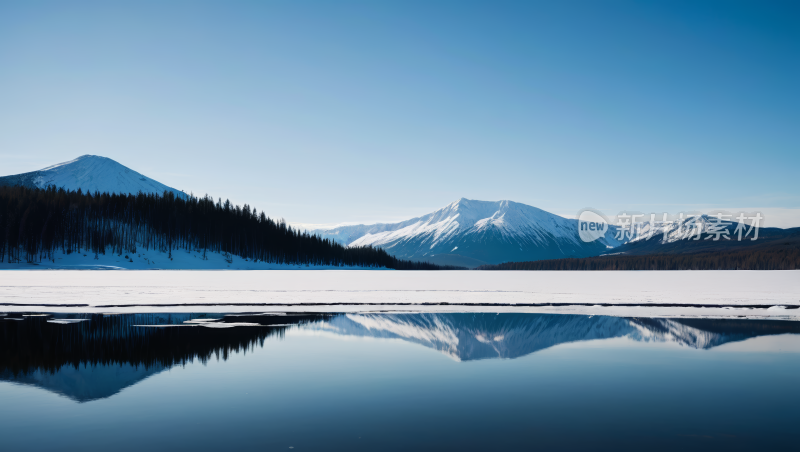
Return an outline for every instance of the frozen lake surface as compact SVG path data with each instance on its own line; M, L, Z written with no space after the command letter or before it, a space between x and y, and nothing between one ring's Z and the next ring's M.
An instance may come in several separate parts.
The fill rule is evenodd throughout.
M0 272L0 312L45 311L50 312L318 312L412 311L439 312L528 312L661 317L687 316L696 317L800 319L800 271L674 271L599 272L381 271L129 271L13 270Z

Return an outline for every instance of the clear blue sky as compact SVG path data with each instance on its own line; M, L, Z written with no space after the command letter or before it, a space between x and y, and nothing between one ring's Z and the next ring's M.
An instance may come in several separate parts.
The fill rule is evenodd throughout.
M707 207L800 209L800 2L674 1L566 1L478 2L444 1L65 2L9 1L0 2L0 175L29 171L84 154L106 155L170 186L251 205L288 221L319 223L405 219L434 210L460 197L485 200L511 199L568 216L589 205L612 215L622 210L673 212Z

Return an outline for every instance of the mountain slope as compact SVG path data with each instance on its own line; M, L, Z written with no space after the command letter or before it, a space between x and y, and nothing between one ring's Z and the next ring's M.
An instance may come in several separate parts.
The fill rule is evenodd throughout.
M493 202L462 199L434 212L399 223L367 225L352 225L309 231L352 247L369 245L383 248L397 258L461 265L473 268L484 263L496 263L520 260L532 260L594 256L621 244L614 238L615 230L612 226L603 238L591 243L586 243L579 239L577 220L564 218L534 207L510 201Z
M161 194L165 191L169 191L182 198L187 198L186 194L143 175L109 158L92 155L83 155L73 160L50 166L37 171L8 176L0 177L0 186L22 186L30 188L44 188L51 185L74 191L80 189L84 192L105 192L121 194L136 194L140 192L148 194Z

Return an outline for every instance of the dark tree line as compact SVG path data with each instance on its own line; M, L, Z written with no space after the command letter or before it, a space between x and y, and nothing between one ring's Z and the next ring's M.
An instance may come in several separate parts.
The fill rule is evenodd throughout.
M521 262L512 262L478 267L479 270L795 270L800 269L800 247L790 244L776 244L766 248L687 254L662 254L627 256L605 256L585 258L574 258Z
M299 324L312 323L332 318L328 315L280 316L237 317L234 321L259 323L265 326L214 329L188 326L166 328L138 327L134 325L181 324L183 318L176 322L165 321L161 316L150 314L132 314L116 315L89 314L78 316L89 320L68 325L49 323L46 317L17 317L16 321L0 322L0 379L22 375L38 370L52 374L65 365L74 367L87 366L128 364L145 368L184 365L195 360L205 363L213 358L227 360L232 353L252 351L258 346L263 347L265 340L272 336L282 337L287 329L286 323ZM272 328L268 325L280 323Z
M40 262L55 259L55 253L123 254L151 250L167 253L171 259L174 250L194 250L206 257L208 252L220 253L231 259L235 256L256 262L315 265L380 267L408 270L429 270L446 268L428 263L399 260L381 249L370 247L346 247L329 240L295 230L282 221L276 221L246 204L242 207L206 196L202 198L191 196L184 199L169 192L159 195L140 193L136 195L99 193L85 193L52 187L40 189L15 186L0 188L0 262Z

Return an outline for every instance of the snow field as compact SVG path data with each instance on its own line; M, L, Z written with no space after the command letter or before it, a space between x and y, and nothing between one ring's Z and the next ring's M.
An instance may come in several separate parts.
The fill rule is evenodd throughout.
M329 312L407 311L412 312L536 312L653 317L689 316L696 317L800 319L800 290L800 271L793 271L561 272L421 271L268 271L233 272L219 271L109 272L64 270L60 271L21 271L0 271L0 312L38 311L43 312Z

